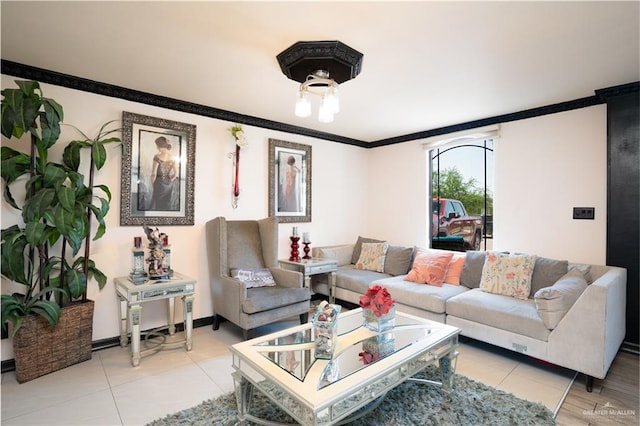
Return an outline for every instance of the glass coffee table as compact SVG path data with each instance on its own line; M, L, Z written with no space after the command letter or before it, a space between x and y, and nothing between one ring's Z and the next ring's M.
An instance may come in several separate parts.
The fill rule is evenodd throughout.
M278 424L250 414L252 392L261 392L302 425L329 425L345 423L361 416L383 402L386 392L407 380L439 385L448 392L452 387L457 355L459 328L403 313L397 311L394 328L378 333L363 327L362 308L340 314L338 322L338 339L332 359L316 359L312 323L305 324L236 344L230 347L233 356L234 378L239 420L268 425ZM433 380L411 378L417 373L436 362L439 367L440 377Z

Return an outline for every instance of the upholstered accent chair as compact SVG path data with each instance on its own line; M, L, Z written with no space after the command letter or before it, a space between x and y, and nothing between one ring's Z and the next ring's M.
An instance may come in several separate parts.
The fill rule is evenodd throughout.
M247 339L249 331L257 327L299 315L301 323L307 323L311 296L310 290L303 286L303 277L301 273L278 268L278 220L274 217L257 220L227 220L223 217L218 217L206 223L206 239L214 315L213 329L218 330L221 319L225 319L239 326L243 331L243 337ZM268 267L274 279L276 286L254 287L248 288L244 282L232 277L232 270L255 270Z

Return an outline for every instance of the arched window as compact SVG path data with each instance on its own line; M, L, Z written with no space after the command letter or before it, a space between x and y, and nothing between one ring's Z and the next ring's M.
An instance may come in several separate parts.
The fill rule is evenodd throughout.
M496 130L460 136L446 140L440 140L426 144L429 154L429 179L431 219L429 227L431 247L459 250L492 250L494 189L493 182L493 150L494 140L499 136Z

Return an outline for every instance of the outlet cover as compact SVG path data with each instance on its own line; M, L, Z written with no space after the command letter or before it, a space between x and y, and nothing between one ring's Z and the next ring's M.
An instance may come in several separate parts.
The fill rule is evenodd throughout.
M595 208L591 207L574 207L573 210L573 219L586 219L593 220L595 215Z

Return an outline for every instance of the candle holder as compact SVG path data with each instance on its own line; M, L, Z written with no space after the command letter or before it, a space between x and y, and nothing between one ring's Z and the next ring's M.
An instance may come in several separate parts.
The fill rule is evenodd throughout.
M300 258L298 248L299 250L299 246L298 242L301 238L297 236L291 236L290 239L292 243L291 244L291 252L290 256L289 261L300 262Z
M310 254L309 256L310 249L309 245L312 243L309 241L303 241L303 246L304 244L303 252L306 254L301 258L305 260L310 260L311 258Z

